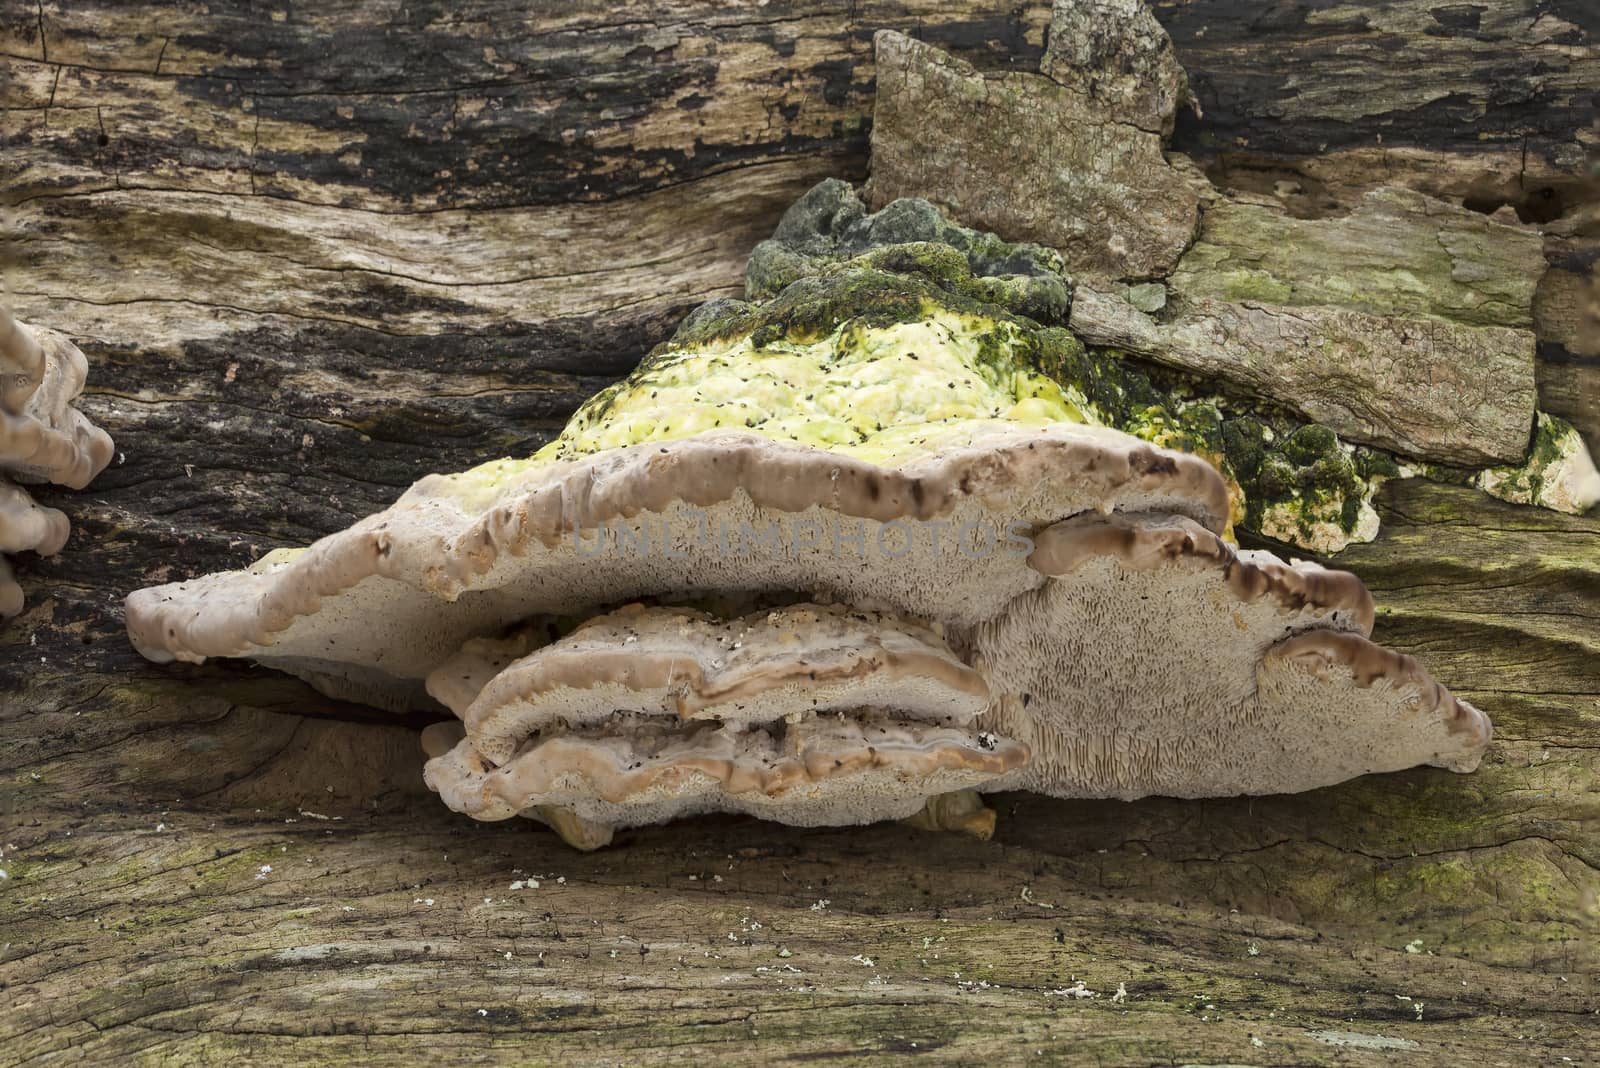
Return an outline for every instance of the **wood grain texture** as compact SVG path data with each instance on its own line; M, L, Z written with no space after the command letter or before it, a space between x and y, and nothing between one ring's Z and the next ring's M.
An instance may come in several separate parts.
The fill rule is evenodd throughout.
M808 832L725 818L628 833L611 852L579 856L531 825L477 825L448 813L422 787L416 724L322 697L292 679L239 664L151 666L126 644L119 601L130 588L246 563L270 547L307 542L390 502L413 478L541 444L587 394L622 373L695 302L739 291L744 255L821 175L864 176L873 31L896 26L987 65L1037 66L1049 8L1006 4L649 2L620 15L608 5L336 4L268 13L245 5L0 3L0 201L8 212L11 299L22 317L67 331L92 359L84 409L116 437L120 457L86 492L40 491L76 528L62 556L19 561L31 606L0 631L0 1063L676 1062L923 1058L926 1063L1520 1064L1592 1056L1600 997L1600 674L1600 522L1504 506L1467 490L1405 481L1384 488L1380 540L1341 557L1372 584L1384 609L1377 631L1494 715L1499 738L1476 775L1420 770L1293 797L1208 802L1069 803L1005 796L993 843L894 827ZM1158 5L1191 74L1287 70L1216 51L1284 47L1285 37L1230 27L1240 4ZM1521 142L1476 138L1499 120L1411 123L1412 151L1491 170ZM1509 46L1462 69L1481 96L1527 83L1550 49L1580 75L1593 30L1528 56ZM1349 155L1327 197L1351 204L1378 163ZM1214 140L1298 125L1247 114L1234 125L1211 101ZM1529 145L1564 143L1561 115L1531 109ZM1354 5L1375 26L1408 4Z
M1402 1043L1418 1063L1516 1064L1586 1054L1593 1034L1600 857L1595 848L1600 631L1600 571L1589 549L1600 523L1490 503L1469 491L1408 480L1385 487L1380 540L1349 553L1381 598L1379 637L1421 657L1497 718L1498 740L1474 776L1422 769L1297 796L1199 802L1071 803L1005 794L994 843L897 827L806 831L720 818L625 833L608 853L576 855L543 829L454 818L423 791L413 728L298 714L352 713L244 668L139 667L116 635L37 613L3 635L46 651L29 675L30 708L0 721L13 768L0 780L7 928L0 972L14 1007L2 1026L8 1059L147 1056L200 1064L231 1058L405 1061L422 1050L457 1061L517 1056L652 1064L705 1055L751 1064L793 1057L927 1053L933 1063L1031 1059L1047 1063L1363 1063L1375 1056L1316 1036L1340 1031ZM86 637L94 657L62 659Z
M1118 295L1081 286L1075 296L1071 329L1087 342L1128 351L1284 405L1350 441L1371 444L1402 455L1474 466L1519 461L1526 451L1535 410L1534 339L1531 332L1500 327L1472 327L1444 320L1372 315L1348 307L1184 296L1160 319L1143 314Z
M1590 205L1553 225L1545 240L1546 271L1542 274L1533 304L1536 332L1539 338L1538 385L1542 407L1571 421L1585 437L1592 452L1600 454L1600 272L1596 272L1600 257L1600 195Z
M1153 12L1173 39L1204 118L1182 111L1172 146L1194 157L1223 191L1274 194L1296 215L1315 217L1348 212L1371 188L1395 184L1486 212L1507 210L1526 223L1549 224L1595 237L1593 213L1600 194L1600 10L1586 0L1477 0L1471 3L1407 0L1378 3L1342 3L1330 0L1152 0ZM1600 395L1600 368L1559 345L1554 331L1540 327L1540 406L1574 421L1594 449L1600 446L1600 421L1593 398ZM1592 254L1579 272L1594 279Z
M1586 0L1482 0L1472 3L1400 0L1379 4L1341 3L1336 0L1209 1L1156 0L1152 9L1172 38L1205 117L1179 124L1175 147L1243 167L1268 161L1318 158L1368 172L1368 183L1399 180L1427 192L1426 186L1468 188L1481 179L1484 192L1501 188L1536 213L1578 190L1595 147L1594 96L1600 59L1594 48L1600 17ZM1510 174L1498 170L1503 160L1513 161Z

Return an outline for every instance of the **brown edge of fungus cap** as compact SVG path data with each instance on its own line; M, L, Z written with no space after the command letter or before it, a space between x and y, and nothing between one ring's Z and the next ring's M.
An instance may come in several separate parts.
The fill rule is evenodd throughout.
M1315 630L1287 639L1272 649L1268 656L1325 679L1341 670L1348 673L1355 686L1370 689L1382 687L1409 694L1408 705L1419 714L1435 717L1448 736L1460 739L1460 750L1451 754L1438 753L1431 763L1461 772L1474 771L1493 736L1493 727L1487 716L1470 703L1459 698L1432 677L1415 658L1377 644L1357 634Z
M428 760L424 777L451 809L484 820L505 819L546 805L569 810L592 824L611 826L645 825L708 812L746 813L797 825L849 825L910 817L922 809L930 796L976 786L1026 765L1028 748L1005 739L983 744L972 732L883 715L859 719L820 718L779 730L704 722L687 731L637 729L631 734L569 733L531 740L501 767L485 760L464 737L444 755ZM440 727L429 747L434 750L448 736Z
M988 707L990 692L981 675L955 657L939 636L924 626L882 613L837 606L802 604L761 611L724 622L692 609L632 605L588 621L567 637L527 654L496 673L468 705L455 708L479 754L502 765L525 739L553 727L576 728L602 722L618 714L689 724L699 719L756 724L877 706L916 711L914 718L967 725ZM428 682L461 685L477 665L457 658L437 669Z
M1038 534L1028 564L1043 575L1058 577L1072 573L1092 558L1112 556L1127 570L1150 570L1181 559L1216 565L1232 594L1243 603L1269 597L1289 611L1312 607L1325 613L1344 612L1363 635L1370 635L1375 619L1375 605L1369 590L1356 575L1306 562L1290 566L1267 552L1244 555L1213 532L1182 516L1119 515L1078 517L1055 524Z

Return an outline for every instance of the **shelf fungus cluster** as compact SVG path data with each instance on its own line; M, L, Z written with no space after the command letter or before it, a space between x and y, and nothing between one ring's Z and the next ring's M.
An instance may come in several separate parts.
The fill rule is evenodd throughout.
M25 326L0 305L0 555L29 551L51 556L63 548L71 531L68 519L60 510L38 505L19 483L51 483L82 490L109 462L114 451L110 437L71 405L84 387L88 363L83 353L64 336L50 329ZM23 591L4 555L0 556L0 617L15 615L24 607Z
M126 621L137 649L158 661L244 656L298 675L333 696L455 715L425 732L426 781L452 809L479 819L538 818L580 848L608 843L614 829L721 810L806 826L900 819L985 833L994 823L970 792L1021 788L1066 797L1209 796L1311 789L1361 774L1424 765L1471 771L1490 739L1488 719L1438 685L1412 660L1369 642L1373 602L1354 576L1234 548L1223 538L1236 507L1228 482L1205 456L1154 444L1109 425L1095 399L1097 363L1069 333L1010 310L1009 300L1052 302L1024 277L979 273L949 244L913 242L812 266L761 302L717 301L700 309L629 377L597 395L538 454L420 480L391 507L305 549L273 552L250 568L134 592Z

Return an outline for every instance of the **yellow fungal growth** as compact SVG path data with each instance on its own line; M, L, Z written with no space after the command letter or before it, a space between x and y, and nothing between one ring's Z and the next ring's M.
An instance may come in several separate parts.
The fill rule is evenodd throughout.
M580 409L561 436L535 454L534 460L570 459L621 446L679 439L718 427L745 430L773 439L797 442L885 464L900 462L936 444L957 443L998 422L1035 426L1064 422L1104 425L1081 395L1024 366L1005 348L995 357L993 339L1007 323L932 308L924 319L878 327L847 320L823 338L807 342L784 338L758 346L751 336L672 351Z

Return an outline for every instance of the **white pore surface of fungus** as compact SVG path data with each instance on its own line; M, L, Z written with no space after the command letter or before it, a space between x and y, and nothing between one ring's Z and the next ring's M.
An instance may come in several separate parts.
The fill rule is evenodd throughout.
M1267 552L1237 552L1212 532L1187 518L1152 514L1074 517L1041 532L1029 563L1049 579L973 633L974 660L1001 696L991 711L990 728L1029 744L1034 760L995 786L1028 789L1059 796L1136 798L1151 795L1198 797L1291 792L1329 785L1357 775L1427 764L1464 771L1475 767L1491 733L1488 718L1432 681L1413 660L1367 641L1373 622L1373 600L1356 576L1306 563L1286 564ZM1137 671L1129 671L1128 649L1143 650Z
M71 527L63 512L38 505L18 483L54 483L81 490L108 464L113 454L111 438L70 405L83 390L87 371L87 357L69 340L54 330L25 326L0 305L0 554L32 551L49 556L62 550ZM0 616L16 615L24 606L23 592L4 556L0 556Z

